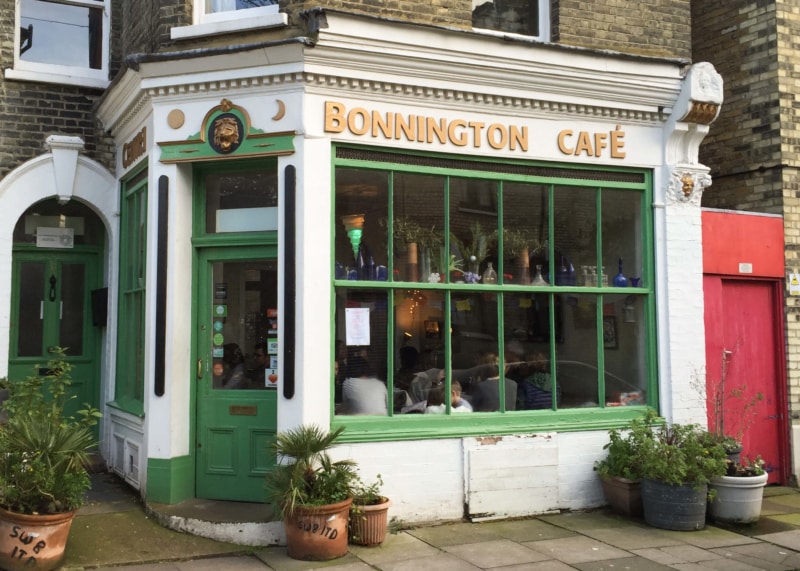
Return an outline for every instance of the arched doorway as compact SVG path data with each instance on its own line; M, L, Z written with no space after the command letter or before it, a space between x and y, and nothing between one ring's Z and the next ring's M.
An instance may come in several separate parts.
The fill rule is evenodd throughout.
M13 244L8 376L11 381L33 375L44 375L48 373L47 362L56 356L59 348L63 350L66 362L71 365L73 407L82 407L84 402L99 407L101 329L107 324L107 289L103 287L102 273L105 232L101 220L89 207L75 199L62 204L55 199L47 199L29 207L14 225Z

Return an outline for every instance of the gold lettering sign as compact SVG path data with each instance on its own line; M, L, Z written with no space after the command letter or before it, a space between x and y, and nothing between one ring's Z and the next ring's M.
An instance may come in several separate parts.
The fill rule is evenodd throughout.
M141 131L129 142L123 145L122 156L122 164L123 168L127 168L146 153L146 127L143 127Z
M599 132L591 133L587 131L580 131L576 134L573 130L566 129L559 132L557 138L558 149L562 154L576 156L601 157L605 154L614 159L624 159L626 155L624 148L624 138L625 134L620 125L616 125L615 129L609 132Z
M459 119L450 120L423 115L383 112L357 107L348 110L344 103L332 101L325 101L325 112L324 131L330 133L341 133L348 132L354 135L398 141L403 140L427 144L450 144L460 147L480 148L486 145L495 150L528 151L528 127L498 123L487 124L482 122Z
M229 414L233 416L257 416L257 407L254 405L229 405Z

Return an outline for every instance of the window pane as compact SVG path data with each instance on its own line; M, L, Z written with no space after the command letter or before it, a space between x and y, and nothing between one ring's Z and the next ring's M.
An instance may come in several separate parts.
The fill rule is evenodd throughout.
M254 172L216 173L207 175L205 183L206 193L206 233L277 230L278 181L276 168L265 171Z
M608 406L636 404L645 404L646 372L646 346L643 295L604 295L604 350L605 372L605 399Z
M444 375L439 373L445 369L445 357L444 353L445 341L444 320L445 297L443 292L428 290L395 290L394 297L395 331L393 338L395 342L394 406L395 412L407 413L424 412L429 391Z
M83 352L83 336L85 324L84 320L85 310L84 284L85 280L85 264L62 264L61 269L60 300L61 304L59 333L59 346L65 348L70 356L81 356Z
M598 298L593 295L569 295L564 306L564 334L565 342L559 346L556 364L556 380L562 396L561 403L562 408L589 407L598 406L598 392L597 343L598 331L597 308Z
M336 339L344 341L345 362L344 367L344 379L341 385L341 402L336 405L336 414L369 415L388 415L387 368L388 358L387 335L388 305L388 293L383 291L342 288L337 291L336 306Z
M574 267L577 285L597 287L598 277L601 273L597 267L597 220L596 193L593 189L566 187L556 187L554 193L554 269L558 282L562 266L568 271L570 263ZM541 263L544 278L548 283L552 283L549 276L549 258L540 258L535 263ZM608 268L604 268L606 279L608 274Z
M42 355L44 334L42 313L42 305L44 298L45 264L37 262L21 262L20 267L20 275L18 313L17 322L25 326L18 327L17 352L17 357L29 357Z
M394 224L393 228L394 246L394 265L396 277L401 281L420 282L444 281L447 270L447 259L445 250L444 207L445 177L400 173L394 175Z
M602 228L603 262L607 269L611 285L629 286L634 282L641 285L640 278L642 271L642 247L641 194L628 191L603 189L602 194Z
M517 382L517 410L548 409L553 408L553 391L554 385L550 367L551 344L549 303L551 294L514 293L504 294L504 344L508 367L506 376ZM555 316L557 338L561 331L561 308L559 303Z
M20 60L26 61L100 69L102 64L102 2L98 2L101 6L96 8L39 0L21 0Z
M534 0L472 0L472 25L476 28L528 35L538 35L538 2Z
M487 283L483 278L484 273L490 274L490 267L496 274L498 266L497 255L497 182L487 180L450 178L450 254L454 256L458 270L449 276L453 282L464 281L468 283Z
M336 279L369 280L387 281L388 277L388 231L387 227L389 174L384 171L374 171L359 169L336 169L336 179L335 254L336 258L334 275Z
M16 224L14 231L14 243L36 244L37 229L41 227L50 228L71 228L75 246L84 245L102 245L104 238L104 227L96 214L84 204L76 200L71 200L61 206L56 199L49 199L40 202L28 208Z
M209 12L220 12L245 9L262 6L267 6L277 4L277 0L206 0L206 10Z
M548 227L549 207L547 186L516 183L503 183L503 254L504 258L502 266L503 283L520 284L529 284L534 276L536 268L530 267L532 257L537 265L547 258L543 246L548 238Z

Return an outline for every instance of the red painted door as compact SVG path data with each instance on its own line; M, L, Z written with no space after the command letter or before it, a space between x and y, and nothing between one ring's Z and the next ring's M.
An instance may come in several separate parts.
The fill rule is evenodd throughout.
M788 469L786 444L787 424L782 364L784 359L780 306L779 282L735 279L707 275L704 279L707 371L706 380L710 426L717 417L722 419L725 434L741 438L743 446L742 456L752 459L759 455L765 460L770 483L786 484Z

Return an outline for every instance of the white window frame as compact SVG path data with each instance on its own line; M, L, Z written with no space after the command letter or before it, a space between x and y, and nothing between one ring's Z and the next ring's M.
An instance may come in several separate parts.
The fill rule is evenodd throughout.
M21 0L15 0L14 64L13 68L6 68L3 76L7 79L84 86L105 89L109 84L110 18L110 0L102 0L103 19L102 26L102 35L103 49L100 69L93 69L86 67L71 66L39 62L31 62L20 59ZM62 4L94 8L99 7L100 3L96 1L80 0L59 0Z
M206 0L193 0L193 25L173 28L171 30L171 39L175 40L220 34L253 29L260 29L288 25L288 16L284 13L280 13L278 4L245 9L211 13L206 11Z
M539 34L535 36L500 31L481 28L473 28L473 31L477 33L509 38L516 38L528 40L534 40L546 42L550 41L550 10L551 0L536 0L538 5L539 23Z

